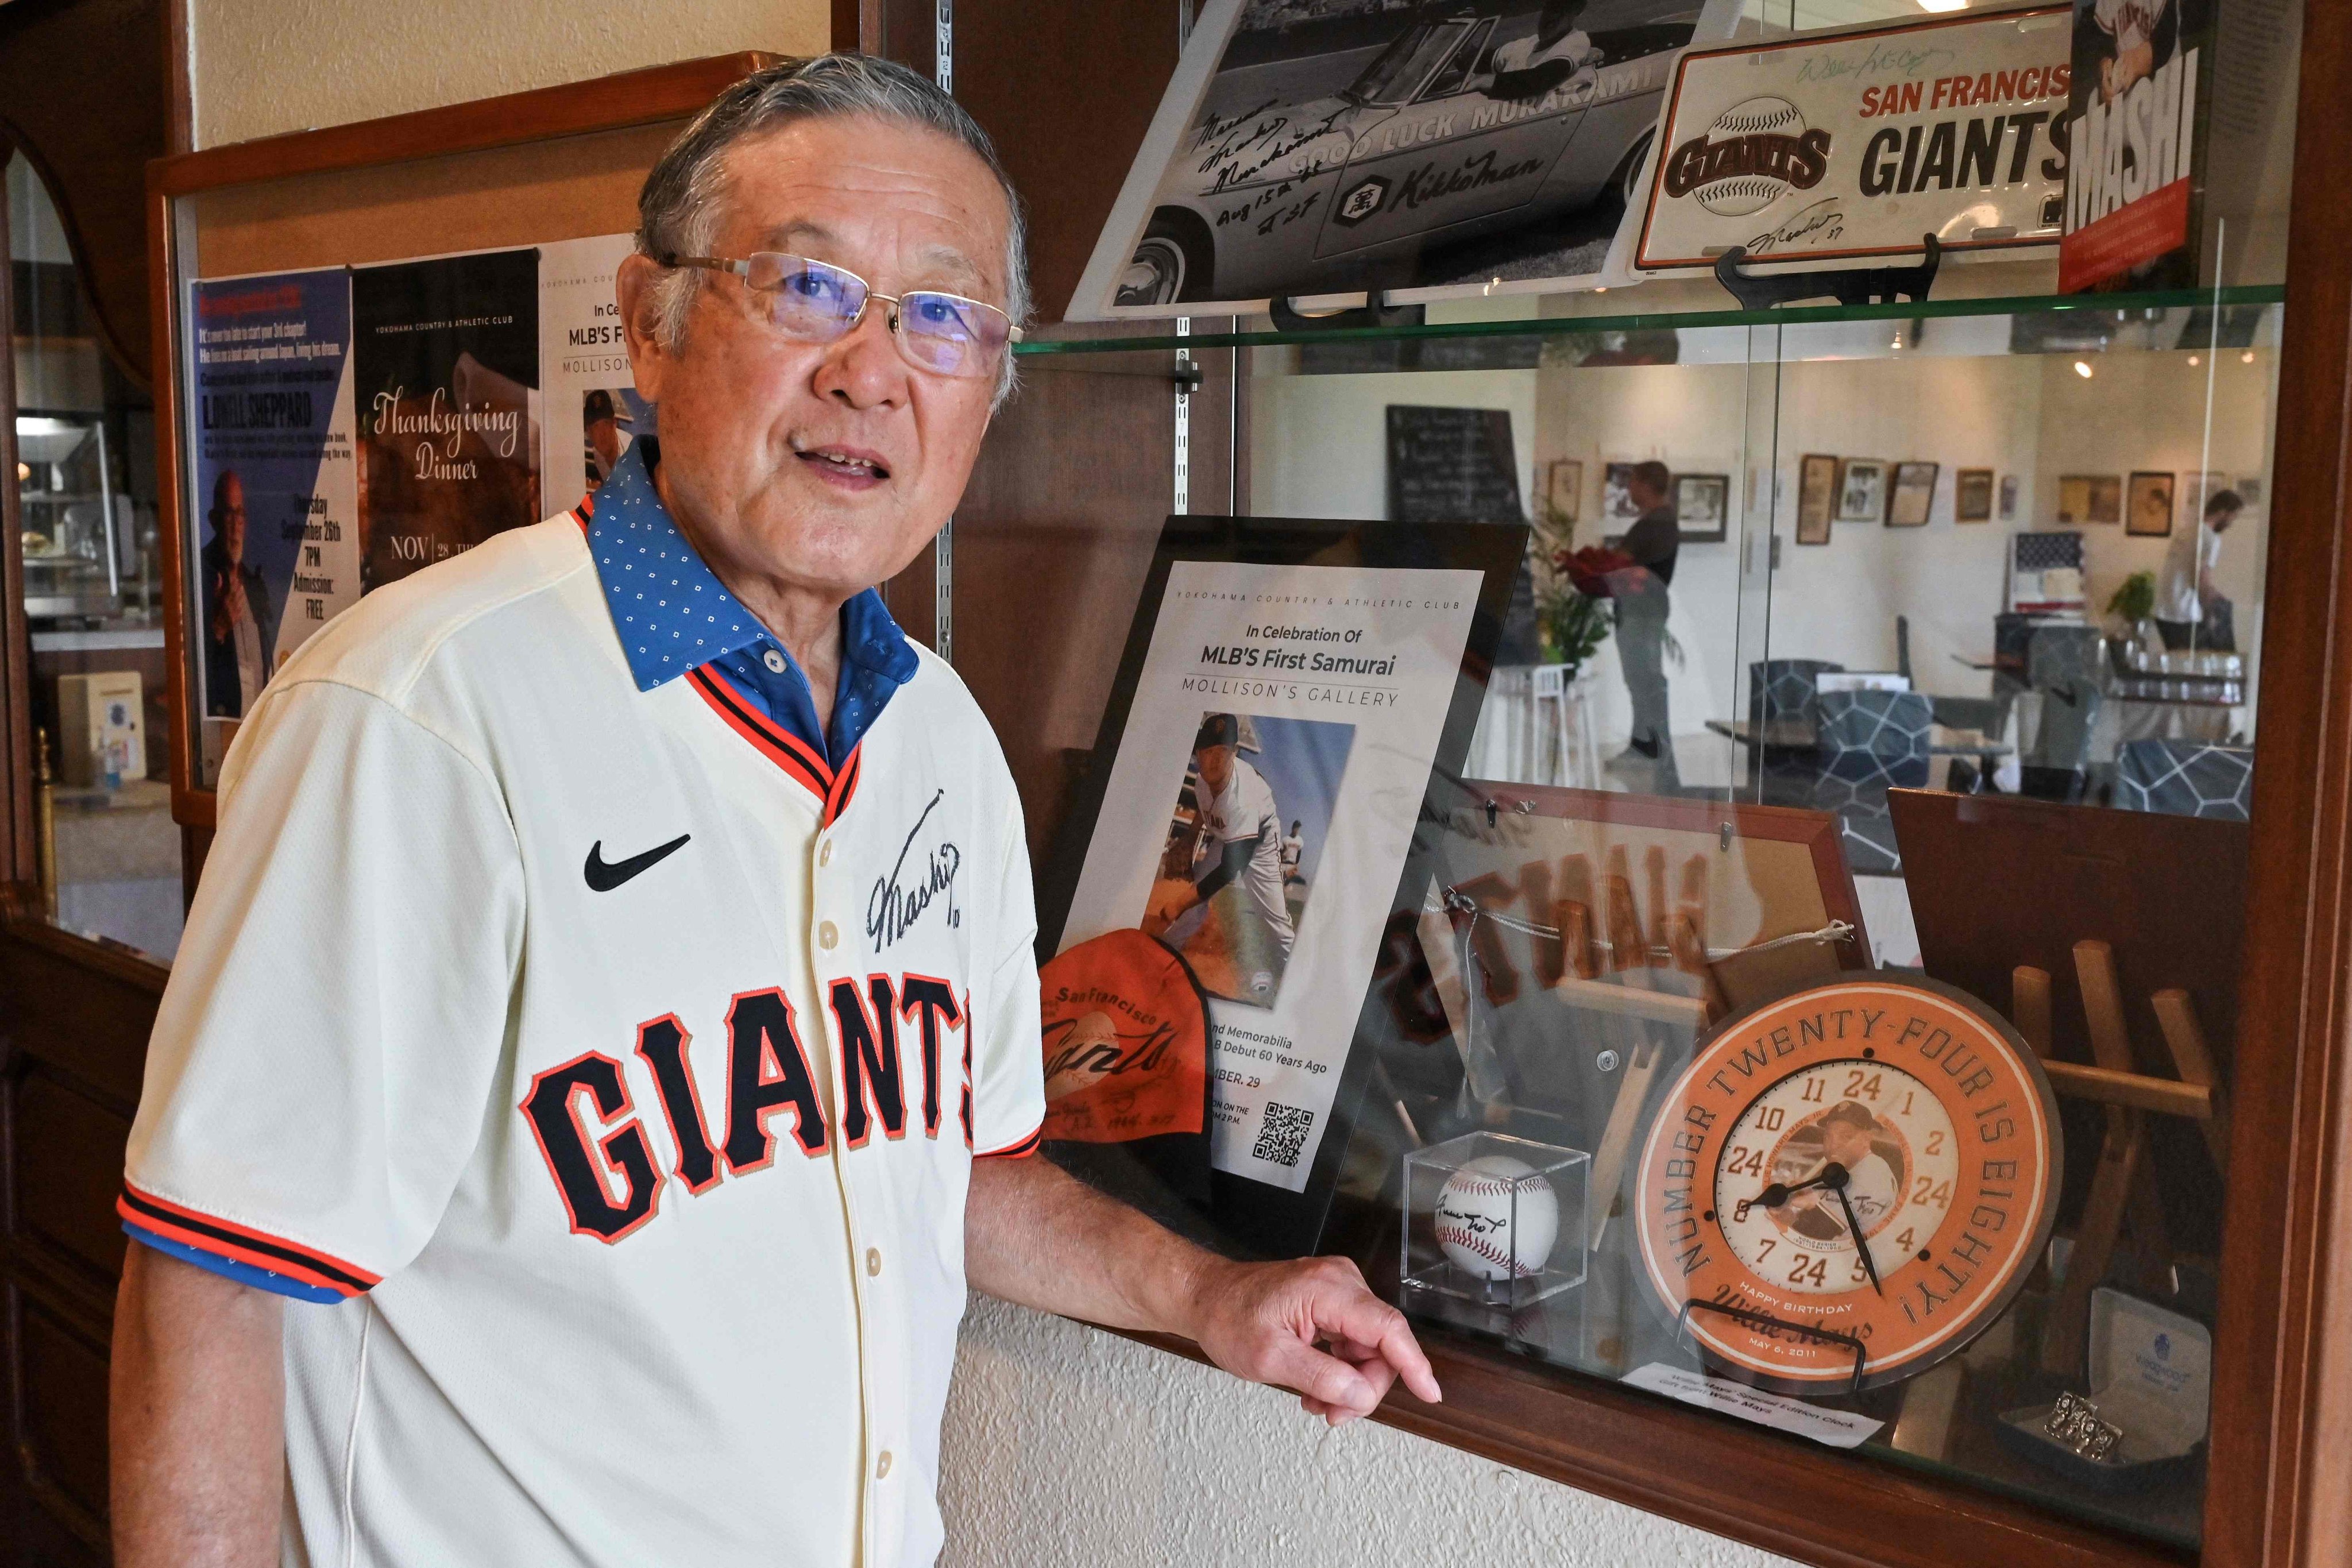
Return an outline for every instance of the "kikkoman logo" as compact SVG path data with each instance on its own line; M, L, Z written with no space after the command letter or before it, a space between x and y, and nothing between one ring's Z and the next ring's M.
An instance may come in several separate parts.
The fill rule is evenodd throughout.
M1825 175L1832 135L1826 130L1808 129L1797 107L1778 97L1759 95L1723 110L1707 132L1675 147L1664 170L1664 189L1669 197L1694 195L1705 209L1717 216L1738 216L1760 211L1790 189L1811 189Z

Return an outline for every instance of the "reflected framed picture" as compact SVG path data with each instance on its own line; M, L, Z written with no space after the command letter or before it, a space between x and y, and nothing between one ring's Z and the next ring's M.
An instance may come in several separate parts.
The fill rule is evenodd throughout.
M1556 516L1551 521L1563 530L1571 530L1580 520L1583 463L1577 459L1556 459L1547 465L1542 493L1545 503Z
M1642 510L1633 500L1631 491L1632 475L1638 465L1631 462L1612 462L1605 465L1601 520L1604 531L1621 535L1641 518Z
M1955 522L1965 523L1989 521L1992 516L1994 490L1994 471L1990 468L1961 468L1956 471L1955 503Z
M1812 454L1801 458L1797 501L1796 542L1807 545L1828 545L1838 493L1839 459L1834 456Z
M2061 524L2111 524L2122 521L2122 479L2113 475L2069 475L2061 477L2057 521Z
M1888 527L1916 528L1925 526L1928 520L1940 466L1935 462L1907 461L1896 465L1895 481L1885 520Z
M2019 476L2013 473L2001 476L1999 485L1999 516L2003 521L2013 521L2016 515L2020 484Z
M1675 476L1675 496L1680 543L1723 542L1727 538L1728 476L1722 474L1685 474Z
M2228 475L2216 471L2188 471L2179 474L2175 489L2176 510L2179 526L2192 527L2200 521L2206 505L2212 496L2230 487Z
M1835 521L1843 522L1877 522L1886 515L1887 486L1887 465L1884 460L1865 458L1844 458L1840 471Z
M2126 531L2129 535L2146 537L2168 537L2172 529L2176 477L2172 472L2136 471L2129 476Z

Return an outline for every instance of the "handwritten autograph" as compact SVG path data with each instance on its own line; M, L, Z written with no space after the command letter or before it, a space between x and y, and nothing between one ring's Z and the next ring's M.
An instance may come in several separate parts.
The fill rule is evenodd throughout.
M1193 150L1207 149L1195 168L1200 174L1213 174L1209 194L1223 192L1264 175L1279 162L1329 133L1349 110L1344 105L1325 116L1320 122L1302 125L1293 131L1289 116L1278 114L1259 120L1244 131L1244 124L1274 107L1273 100L1258 108L1234 117L1206 116L1194 136ZM1303 166L1294 173L1301 175L1313 171Z
M1806 60L1795 77L1798 83L1828 82L1849 77L1878 79L1891 75L1909 79L1941 67L1957 57L1951 48L1880 42L1863 52L1843 54L1823 53Z
M1760 255L1776 250L1785 250L1803 243L1824 245L1832 243L1843 235L1845 216L1833 197L1811 204L1773 229L1759 235L1748 241L1746 248L1750 255Z
M902 887L900 879L916 837L945 795L942 788L936 793L910 831L888 876L877 881L869 900L866 932L878 952L904 936L940 894L947 894L947 921L950 927L961 923L953 888L961 865L961 850L954 843L943 841L930 848L917 882Z

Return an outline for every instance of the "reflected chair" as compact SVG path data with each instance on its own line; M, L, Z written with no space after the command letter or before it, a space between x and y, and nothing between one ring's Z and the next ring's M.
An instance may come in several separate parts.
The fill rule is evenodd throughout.
M1757 742L1748 747L1748 780L1764 804L1803 805L1810 802L1813 782L1822 765L1816 739L1820 721L1818 678L1823 673L1843 672L1843 664L1811 659L1769 659L1751 663L1748 711ZM1793 731L1796 743L1766 741L1776 730Z
M1820 765L1808 805L1836 814L1842 845L1851 870L1857 874L1900 874L1901 866L1886 797L1890 787L1923 788L1930 782L1932 705L1928 698L1917 692L1863 690L1822 694L1819 699Z
M2114 805L2121 809L2237 821L2249 821L2252 762L2252 751L2183 739L2147 739L2128 742L2119 749L2115 784Z
M1818 726L1819 675L1844 671L1845 666L1835 662L1808 659L1769 659L1750 663L1749 718L1761 731L1780 720L1799 721L1809 732Z
M2084 795L2091 743L2108 677L2103 636L2095 626L2047 626L2033 628L2027 657L2027 685L2041 697L2041 711L2035 735L2020 754L2021 794L2041 798L2073 801Z

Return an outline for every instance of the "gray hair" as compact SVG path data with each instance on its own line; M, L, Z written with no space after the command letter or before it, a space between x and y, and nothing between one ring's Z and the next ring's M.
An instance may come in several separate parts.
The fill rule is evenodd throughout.
M657 262L671 255L710 255L719 223L726 153L738 142L800 120L862 116L941 132L974 153L986 165L1002 188L1009 210L1005 310L1016 326L1024 323L1030 308L1023 207L986 132L949 94L918 72L886 59L849 52L774 65L740 79L724 89L668 147L647 176L640 195L636 249ZM658 335L666 344L678 342L703 279L700 268L671 268L652 285ZM1000 403L1013 387L1014 366L1009 345L995 393Z

